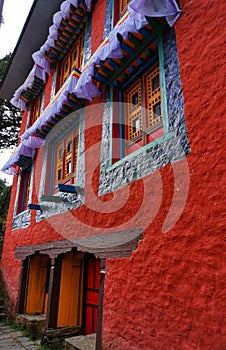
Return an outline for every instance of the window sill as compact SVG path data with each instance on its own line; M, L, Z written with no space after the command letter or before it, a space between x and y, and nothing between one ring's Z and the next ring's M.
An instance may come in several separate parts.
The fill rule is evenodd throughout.
M144 146L143 146L138 150L124 157L118 161L107 168L106 171L108 172L116 168L124 163L129 160L130 160L135 157L141 153L142 153L157 145L158 145L171 138L174 136L174 132L168 132L163 136Z

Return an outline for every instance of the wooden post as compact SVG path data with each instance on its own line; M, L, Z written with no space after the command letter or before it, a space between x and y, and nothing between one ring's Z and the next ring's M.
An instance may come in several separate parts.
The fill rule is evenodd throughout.
M100 279L100 284L98 302L98 321L97 325L96 344L96 350L101 350L102 336L102 327L103 313L103 309L104 291L105 271L106 265L106 259L101 259Z
M22 263L20 275L20 279L19 294L17 308L17 312L18 314L22 314L25 313L26 297L27 285L28 280L29 262L29 258L26 258Z
M49 279L48 300L47 310L46 321L46 328L56 328L57 326L58 305L59 297L60 284L61 268L62 260L59 256L57 257L51 258L50 279Z

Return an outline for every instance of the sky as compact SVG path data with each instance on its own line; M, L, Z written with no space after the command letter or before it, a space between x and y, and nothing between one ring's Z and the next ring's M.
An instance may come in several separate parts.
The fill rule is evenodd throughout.
M26 19L33 2L33 0L4 0L3 12L3 16L4 22L1 26L0 31L0 59L4 57L7 53L13 52Z
M0 59L14 50L27 17L31 7L33 3L33 0L4 0L3 12L3 16L4 22L0 28ZM0 170L13 152L13 150L7 150L0 154ZM8 184L11 184L13 180L13 176L8 176L0 171L0 178L3 179L5 178Z

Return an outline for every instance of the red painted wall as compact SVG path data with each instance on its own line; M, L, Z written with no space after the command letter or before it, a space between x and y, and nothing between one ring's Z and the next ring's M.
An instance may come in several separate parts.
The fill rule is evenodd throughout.
M153 204L158 200L160 191L163 191L159 210L152 223L150 219L151 211L149 206L144 207L143 215L147 221L143 240L139 244L139 248L128 258L107 260L105 288L103 329L103 350L196 349L224 349L226 342L223 321L225 301L225 270L223 243L223 234L224 230L222 213L225 206L225 197L223 191L223 181L226 175L223 157L225 146L225 139L223 135L223 122L225 94L224 71L225 60L223 48L225 28L225 8L223 0L210 2L205 0L199 2L184 0L181 4L183 8L183 13L175 25L185 105L185 112L191 153L186 159L172 165L168 165L151 175L128 186L128 198L124 206L111 215L102 213L96 214L94 197L91 202L93 210L85 205L73 212L73 216L88 227L86 235L90 234L92 225L102 228L112 228L122 224L137 214L145 197L145 188L151 191ZM80 234L79 230L70 231L71 221L64 222L64 236L55 231L51 221L45 221L35 224L35 211L32 212L32 225L27 229L11 231L11 226L16 189L16 177L13 186L1 266L9 299L9 309L14 313L17 300L21 263L14 260L14 252L15 246L36 244ZM189 176L189 186L188 197L182 214L177 223L166 233L162 232L162 225L168 214L174 194L175 171L183 170L185 162L188 166ZM95 114L96 126L92 126L93 114L88 112L85 116L86 121L85 146L86 150L99 142L96 154L98 159L101 135L102 107ZM100 0L95 6L92 22L93 33L92 44L92 53L102 41L104 5ZM99 176L98 166L93 173L86 174L92 176L94 191L97 195ZM62 225L62 216L53 216L54 225ZM101 197L103 202L112 199L110 195ZM101 102L101 99L95 99L93 103ZM34 202L37 197L34 191Z
M224 183L225 175L225 163L223 154L225 149L224 125L223 121L225 94L225 56L223 48L225 41L225 1L202 1L183 1L183 13L175 25L185 105L185 112L191 153L187 158L189 168L190 182L188 198L182 215L176 225L166 234L162 234L162 223L169 208L174 181L170 164L162 169L163 193L161 207L155 220L145 231L144 239L130 259L108 260L106 270L103 346L103 350L174 349L224 349L226 342L224 317L225 313L225 287L226 277L224 240L225 226L223 211L225 207Z
M103 37L103 32L104 24L106 9L106 0L100 0L102 1L97 1L95 5L94 6L92 14L92 29L91 48L91 53L93 54L99 46L101 44Z

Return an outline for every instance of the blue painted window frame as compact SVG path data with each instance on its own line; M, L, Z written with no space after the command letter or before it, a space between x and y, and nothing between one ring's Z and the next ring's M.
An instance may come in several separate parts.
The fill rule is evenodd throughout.
M81 131L82 133L81 126L81 121L82 117L80 114L79 117L76 123L71 128L67 129L61 134L59 138L54 139L54 142L50 143L47 148L51 155L50 159L50 168L49 183L48 190L47 192L46 185L46 181L47 179L44 180L45 184L45 187L44 194L49 195L53 195L53 191L54 187L56 190L57 186L54 185L55 181L55 176L56 162L55 153L58 145L60 141L65 140L66 140L67 136L70 135L73 130L77 127L78 127L78 155L80 154L81 146ZM77 161L75 169L76 169L76 174L75 176L76 180L74 184L69 185L74 186L79 183L78 174L78 166L79 158L77 155ZM79 112L79 111L77 113L81 114ZM47 158L47 153L46 156Z
M144 150L152 147L166 138L170 138L173 134L169 130L169 125L167 109L166 89L165 80L164 65L163 42L162 30L157 31L158 49L158 55L154 56L151 61L147 62L132 78L128 80L120 90L118 90L118 101L123 103L123 96L124 92L130 85L134 83L135 79L142 75L154 65L158 62L160 70L160 78L161 100L162 121L163 125L164 135L153 141L145 145L139 150L135 151L130 154L126 156L124 155L123 136L123 112L121 107L119 113L119 123L120 127L119 132L120 145L119 146L120 155L120 160L112 164L113 154L113 146L112 141L110 145L109 170L115 167L121 163L134 156L138 154ZM113 113L111 113L111 120L110 127L111 125L110 134L111 140L113 140L113 132L112 128L113 122ZM110 86L110 98L113 102L113 91L114 87Z
M113 119L113 110L114 106L113 101L113 90L111 86L112 81L105 88L105 100L102 129L102 137L100 173L99 189L98 194L100 196L118 189L129 184L136 180L141 179L170 163L173 163L186 157L191 152L189 143L184 110L184 103L183 92L180 74L180 65L177 48L176 38L174 29L166 26L162 30L158 40L162 43L162 50L159 51L159 65L162 72L162 85L161 90L165 93L162 97L163 108L166 117L163 121L164 135L119 160L112 165L112 147L113 123L119 123ZM157 23L154 21L153 26ZM123 71L120 70L119 74Z
M26 203L25 202L26 196L28 197L28 201L29 201L30 193L32 189L32 184L31 177L32 175L31 166L26 170L22 170L21 174L21 178L19 190L19 194L17 207L16 214L18 214L25 211L26 210L25 207ZM28 194L27 195L28 187L28 182L30 179L30 189Z

